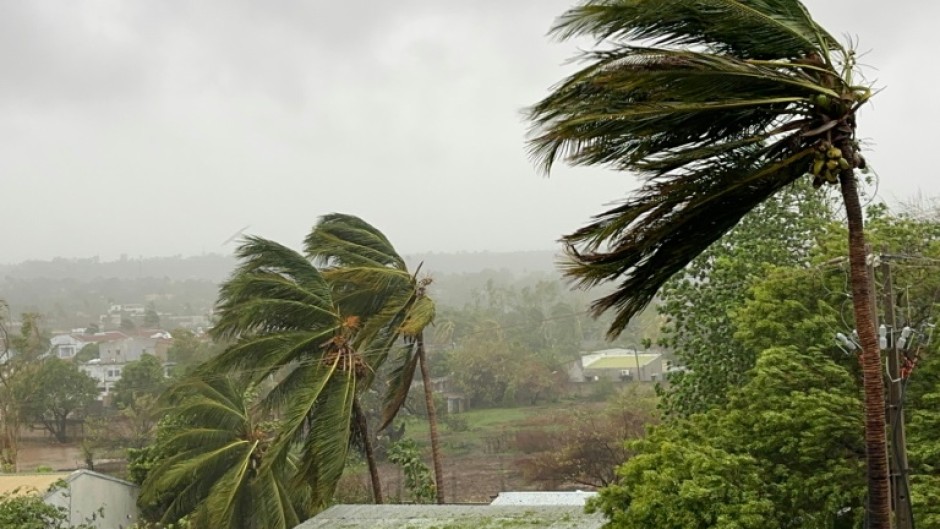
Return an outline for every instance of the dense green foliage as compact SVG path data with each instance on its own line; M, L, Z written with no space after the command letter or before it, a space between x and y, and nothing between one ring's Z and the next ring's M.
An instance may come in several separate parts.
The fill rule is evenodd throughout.
M658 426L648 438L630 444L635 455L620 468L618 483L603 490L595 506L610 518L610 528L706 528L710 527L815 528L854 527L860 518L865 490L861 420L861 403L854 381L847 371L818 352L805 352L790 348L775 348L762 353L748 383L731 393L727 406Z
M759 352L767 347L789 343L748 343L748 336L769 337L747 320L750 315L764 316L756 301L745 307L749 295L760 297L759 293L749 291L755 283L765 278L769 266L807 266L815 242L827 225L830 214L829 203L805 183L792 187L770 199L744 218L740 224L696 258L667 282L662 290L659 310L666 318L661 343L673 351L678 363L690 370L674 376L670 389L665 395L664 406L668 412L682 414L701 412L726 401L728 390L743 384ZM768 318L762 318L762 322L774 322Z

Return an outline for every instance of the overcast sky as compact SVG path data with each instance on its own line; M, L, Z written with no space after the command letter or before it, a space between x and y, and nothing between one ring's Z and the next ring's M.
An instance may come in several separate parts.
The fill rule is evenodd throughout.
M526 157L521 109L537 100L570 69L562 63L576 51L575 44L550 41L544 32L572 0L401 0L397 1L101 0L0 0L0 263L63 257L128 257L231 252L223 242L241 228L297 247L319 215L334 211L357 214L381 228L403 252L550 249L559 236L577 228L606 203L619 199L637 185L632 175L598 169L560 169L544 179ZM940 1L808 0L807 5L831 32L857 38L869 76L885 89L861 118L861 133L873 143L868 158L881 175L880 195L888 200L936 194L932 124L940 121L936 50L940 48Z

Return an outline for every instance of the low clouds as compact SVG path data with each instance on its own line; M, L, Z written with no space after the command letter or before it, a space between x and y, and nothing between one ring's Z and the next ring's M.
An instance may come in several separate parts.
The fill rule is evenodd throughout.
M318 215L337 210L356 213L381 226L405 251L543 249L637 185L632 176L596 169L559 169L549 180L538 175L525 154L521 108L536 101L572 67L561 64L576 51L576 45L551 42L544 32L570 2L559 0L444 2L433 0L264 3L246 0L135 2L104 0L80 2L0 0L0 178L3 262L58 256L165 255L225 251L220 245L234 229L251 223L252 231L296 245ZM882 174L891 171L892 183L881 188L902 198L923 184L915 160L899 155L910 144L928 146L908 125L915 112L925 124L940 111L922 98L933 74L928 55L938 39L925 25L939 13L932 3L912 1L890 12L884 3L814 0L808 5L834 33L856 33L887 90L863 119L864 134L876 139L879 150L870 156ZM25 236L10 235L13 225Z

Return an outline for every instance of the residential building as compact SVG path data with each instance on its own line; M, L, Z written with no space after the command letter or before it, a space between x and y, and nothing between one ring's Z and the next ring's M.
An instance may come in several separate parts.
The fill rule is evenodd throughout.
M95 343L99 344L99 348L112 343L128 339L129 337L124 333L115 331L87 334L82 329L68 333L62 333L54 335L50 339L50 348L49 355L64 359L72 359L87 345Z
M664 361L662 355L658 353L639 352L631 349L621 349L617 348L599 351L583 355L576 361L569 363L566 369L570 382L590 382L604 380L611 380L617 382L622 382L639 380L649 382L663 381L664 367Z
M441 395L446 403L446 413L462 413L467 411L468 400L464 394L456 390L453 386L452 380L450 376L430 378L432 392ZM423 393L423 382L419 379L412 383L411 390L412 394L419 394Z
M99 358L107 362L125 363L138 360L145 354L150 354L163 361L167 360L167 352L172 342L172 337L168 332L160 330L149 330L147 331L129 332L124 335L124 339L106 342L99 345Z
M115 385L122 375L125 363L110 362L99 359L93 359L79 366L80 370L97 381L97 385L99 394L97 400L102 401L106 401L110 395Z

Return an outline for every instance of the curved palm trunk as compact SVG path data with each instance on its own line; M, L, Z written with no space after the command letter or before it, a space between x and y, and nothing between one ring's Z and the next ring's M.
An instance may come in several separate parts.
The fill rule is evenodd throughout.
M432 454L432 459L435 476L436 492L437 504L444 504L444 482L437 426L437 421L436 412L433 400L433 390L430 379L423 339L423 333L420 333L417 338L417 351L421 372L426 406L428 417Z
M379 504L384 503L381 482L373 450L372 441L370 436L366 417L361 408L358 397L353 401L353 411L355 416L356 426L360 433L370 474L374 503Z
M863 379L865 414L865 439L868 486L868 513L870 529L890 529L890 496L886 450L884 381L882 376L880 351L873 316L874 308L870 297L871 286L866 268L866 250L862 214L854 172L850 170L842 173L840 180L842 194L846 210L849 235L849 252L850 274L855 321L862 352L860 357Z

